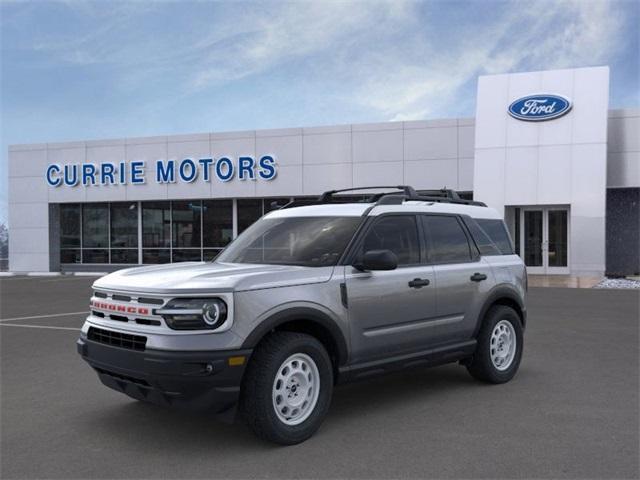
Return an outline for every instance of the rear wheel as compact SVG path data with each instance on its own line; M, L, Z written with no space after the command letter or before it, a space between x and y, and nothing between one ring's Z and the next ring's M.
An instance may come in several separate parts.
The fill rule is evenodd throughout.
M293 332L275 332L263 340L255 350L244 378L240 405L242 413L250 427L259 437L277 443L287 445L299 443L309 438L320 426L329 407L333 388L333 373L331 361L323 345L312 336Z
M521 359L523 346L523 337L520 317L514 309L501 305L490 308L486 315L477 338L477 346L476 351L467 366L469 373L475 378L486 382L499 384L511 380L518 370Z

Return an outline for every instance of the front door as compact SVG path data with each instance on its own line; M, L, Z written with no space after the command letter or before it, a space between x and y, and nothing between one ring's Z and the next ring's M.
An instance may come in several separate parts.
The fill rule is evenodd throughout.
M568 262L569 258L568 243L569 231L569 213L567 207L528 207L519 209L519 230L521 234L519 240L519 252L530 274L568 274L570 271Z
M394 252L398 258L398 266L395 270L362 272L350 266L345 266L345 279L348 301L352 354L352 362L359 362L387 357L409 351L427 348L433 329L429 328L436 316L436 285L433 266L426 265L422 256L416 215L394 215L378 216L365 234L356 257L369 250L385 249Z

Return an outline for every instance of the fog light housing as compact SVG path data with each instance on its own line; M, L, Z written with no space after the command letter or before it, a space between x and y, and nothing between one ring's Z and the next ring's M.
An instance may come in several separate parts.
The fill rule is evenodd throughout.
M155 313L161 315L169 327L176 330L191 330L202 329L215 330L224 325L227 318L227 307L225 302L219 298L177 298L170 300L163 308L155 310Z

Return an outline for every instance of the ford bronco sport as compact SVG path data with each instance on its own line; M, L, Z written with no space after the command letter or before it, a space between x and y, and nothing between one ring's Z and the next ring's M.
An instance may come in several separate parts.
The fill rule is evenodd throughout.
M381 187L358 203L340 191L327 192L311 205L298 206L295 202L264 216L233 241L213 262L192 262L132 268L114 272L94 282L89 314L77 343L78 352L94 368L103 384L139 400L160 404L205 408L234 418L237 407L257 436L282 444L296 444L312 436L328 411L334 384L420 364L435 365L458 361L477 379L494 384L510 381L521 361L525 315L526 271L522 261L513 251L512 242L499 213L479 202L463 200L453 191L418 191L403 185L379 194Z

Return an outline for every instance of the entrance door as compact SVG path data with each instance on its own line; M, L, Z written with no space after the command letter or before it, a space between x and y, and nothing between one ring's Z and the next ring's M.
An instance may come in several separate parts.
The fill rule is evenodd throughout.
M519 216L520 246L520 253L530 274L566 274L570 272L568 263L569 257L568 247L569 227L569 220L568 209L563 207L528 207L522 208Z

